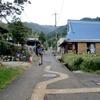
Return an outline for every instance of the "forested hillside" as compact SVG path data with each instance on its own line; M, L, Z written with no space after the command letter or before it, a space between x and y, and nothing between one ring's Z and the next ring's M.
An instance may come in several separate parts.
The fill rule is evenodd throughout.
M67 25L63 26L58 27L56 30L55 30L49 33L47 38L49 39L47 39L48 41L49 46L55 47L56 43L59 39L59 38L64 37L67 35Z
M50 25L41 25L34 23L30 22L30 23L27 22L23 23L34 31L42 32L46 34L47 34L55 30L55 27Z

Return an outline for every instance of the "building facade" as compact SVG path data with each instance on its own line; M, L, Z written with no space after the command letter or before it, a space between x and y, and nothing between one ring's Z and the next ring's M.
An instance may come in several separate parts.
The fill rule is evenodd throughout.
M65 50L65 52L70 53L68 52L79 53L100 53L100 22L94 21L87 21L73 20L69 20L68 23L68 28L67 28L68 30L67 35L65 40L60 46L64 48Z

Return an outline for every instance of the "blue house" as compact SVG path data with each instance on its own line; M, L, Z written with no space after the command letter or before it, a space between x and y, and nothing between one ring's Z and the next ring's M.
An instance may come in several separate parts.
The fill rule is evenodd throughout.
M90 53L100 52L100 22L96 21L90 21L74 20L68 20L67 31L67 35L65 40L62 44L65 49L65 52L69 52L80 53L87 53L85 52Z

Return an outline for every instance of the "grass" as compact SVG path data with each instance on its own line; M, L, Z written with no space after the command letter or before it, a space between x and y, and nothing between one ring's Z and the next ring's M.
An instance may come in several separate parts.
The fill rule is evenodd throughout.
M16 69L15 67L13 68L9 66L10 67L4 66L3 66L1 62L0 65L0 90L4 88L10 83L18 77L21 73L27 69L29 65L28 64L24 65L16 66ZM38 59L38 57L36 56L34 56L33 61L33 63L37 61Z
M20 75L21 72L22 74L22 69L20 68L7 68L3 67L1 68L0 69L0 90L6 87L7 84L11 83L11 81L15 79L18 75Z
M74 70L85 70L83 71L98 73L99 75L100 71L100 66L99 68L100 62L100 54L74 54L68 53L70 54L64 54L62 57L62 61L66 64L69 69L73 71Z

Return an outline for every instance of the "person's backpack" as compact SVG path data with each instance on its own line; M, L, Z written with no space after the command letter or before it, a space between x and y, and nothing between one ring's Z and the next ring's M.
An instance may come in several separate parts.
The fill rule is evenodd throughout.
M38 54L42 55L43 53L43 48L38 48L37 50Z

